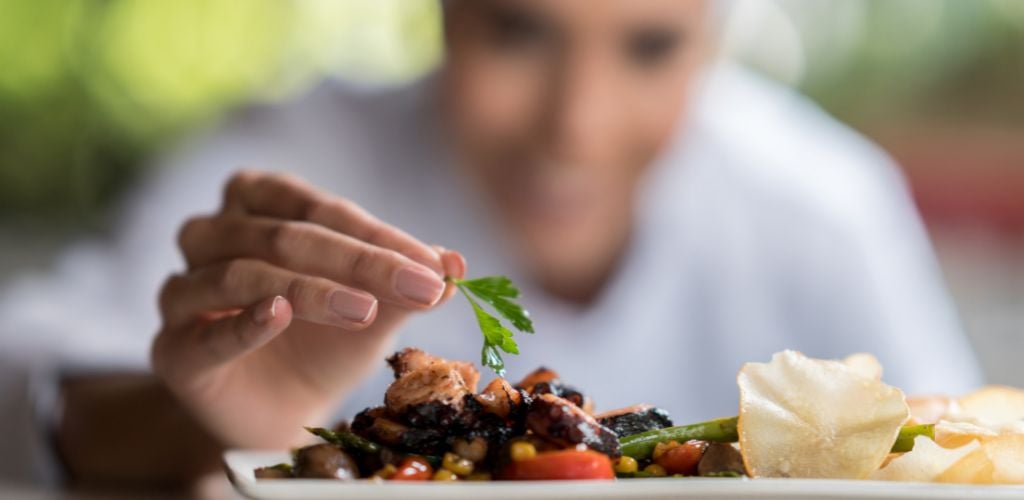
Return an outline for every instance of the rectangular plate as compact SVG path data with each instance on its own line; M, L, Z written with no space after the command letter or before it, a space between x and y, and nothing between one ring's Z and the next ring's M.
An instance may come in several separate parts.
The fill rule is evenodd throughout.
M289 452L232 450L223 455L229 478L240 493L254 499L468 499L507 500L582 499L652 499L723 500L746 499L768 500L797 499L847 500L854 499L886 500L923 499L1024 499L1024 486L983 486L838 480L703 478L668 478L609 481L544 481L437 483L381 483L365 480L349 482L301 479L256 481L253 472L255 468L290 461Z

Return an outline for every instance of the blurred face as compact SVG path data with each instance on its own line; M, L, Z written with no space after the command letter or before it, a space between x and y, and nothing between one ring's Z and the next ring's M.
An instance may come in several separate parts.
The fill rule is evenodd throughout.
M598 290L628 243L637 184L648 165L666 145L684 109L687 94L706 52L707 5L705 0L449 0L446 12L447 56L443 89L454 142L464 167L494 205L510 241L520 247L526 263L548 288L571 299L585 300Z

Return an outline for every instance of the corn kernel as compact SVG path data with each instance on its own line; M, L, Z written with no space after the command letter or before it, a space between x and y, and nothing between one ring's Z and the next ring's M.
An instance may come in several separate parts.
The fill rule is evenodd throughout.
M535 446L531 443L524 441L517 441L512 443L510 449L510 456L513 461L517 461L529 459L535 457L537 453Z
M638 469L638 465L637 461L633 458L628 456L622 456L616 461L614 468L615 472L627 474L631 473L635 473Z
M473 463L470 461L454 453L449 452L444 455L442 462L442 467L460 476L467 476L473 472Z
M656 460L660 458L663 454L669 450L681 446L678 442L674 440L672 441L657 443L655 447L652 455L652 459Z
M439 468L435 473L433 477L433 481L441 481L445 482L450 481L458 481L458 476L451 471L444 468Z
M660 465L656 464L650 464L643 469L643 471L655 477L663 477L667 475L666 469Z
M397 471L396 466L392 464L386 464L380 469L376 471L372 476L383 479L389 479L394 476Z
M493 478L489 472L474 472L466 477L466 480L471 481L489 481Z

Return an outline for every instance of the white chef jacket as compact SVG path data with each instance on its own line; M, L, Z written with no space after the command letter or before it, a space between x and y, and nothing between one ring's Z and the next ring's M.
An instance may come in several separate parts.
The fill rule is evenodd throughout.
M465 188L439 138L434 77L400 89L366 90L330 81L292 102L249 110L171 154L125 204L115 239L81 243L67 250L50 274L25 276L11 283L0 297L0 477L53 481L57 476L43 428L55 409L52 387L56 374L77 370L146 369L149 344L159 325L155 296L164 277L185 267L174 242L177 229L187 216L216 209L225 179L240 165L291 171L324 189L356 201L376 215L424 241L460 251L467 257L469 276L507 274L520 284L538 333L517 336L523 354L505 357L512 380L541 364L556 369L564 380L591 395L601 410L645 401L666 408L679 424L737 413L736 372L745 361L766 361L774 351L790 348L818 357L835 358L862 351L876 354L885 367L885 380L911 393L960 393L980 384L980 373L944 287L926 235L900 175L887 156L796 93L725 62L709 70L673 142L649 171L628 252L600 296L589 307L572 306L546 294L522 271L477 193ZM467 304L458 297L436 310L416 315L401 331L397 347L410 344L448 358L480 360L481 337ZM390 376L382 359L379 370L338 411L339 418L380 402Z

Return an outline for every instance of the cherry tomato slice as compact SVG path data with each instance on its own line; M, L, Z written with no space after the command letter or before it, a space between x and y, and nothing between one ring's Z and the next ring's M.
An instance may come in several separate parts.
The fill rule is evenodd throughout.
M540 453L534 457L512 462L507 466L502 475L503 479L518 480L594 480L611 479L615 478L611 460L608 456L591 450L560 450Z
M418 457L408 457L400 462L395 473L390 479L396 481L423 481L430 480L433 474L433 470L431 466L425 459Z
M696 475L697 471L698 465L708 444L706 441L691 440L669 450L653 461L664 468L668 474Z

